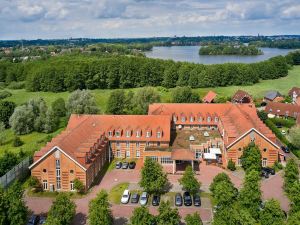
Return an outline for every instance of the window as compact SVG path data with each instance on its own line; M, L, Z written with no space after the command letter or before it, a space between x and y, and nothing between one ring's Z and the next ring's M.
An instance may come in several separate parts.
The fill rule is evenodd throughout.
M138 149L136 152L136 158L140 158L140 151Z
M47 190L48 188L48 184L47 180L43 180L43 190Z
M176 122L177 121L177 117L175 116L173 116L173 121Z
M43 173L46 173L48 171L45 169L43 169Z
M183 122L187 121L186 120L186 119L183 115L181 118L182 123Z
M242 151L242 148L239 148L238 151Z
M161 164L172 164L173 162L173 160L169 157L161 157Z
M262 162L262 166L265 167L267 166L267 158L263 158Z
M262 150L265 152L268 150L265 148Z
M121 158L121 151L119 150L116 151L116 156L117 158Z
M57 177L56 186L57 190L60 190L61 188L61 178L59 177Z
M136 147L140 147L140 142L136 142Z
M129 148L130 146L130 142L128 140L126 143L126 147Z
M215 122L218 122L218 117L215 117Z
M155 161L158 161L158 157L156 156L147 156L147 158L149 158Z
M201 122L202 122L202 117L199 117L198 121Z
M211 117L207 117L207 122L211 122Z
M60 160L58 159L56 159L56 189L59 190L61 189L61 177L60 164Z
M151 136L151 132L149 131L146 132L146 137L150 138L149 137Z
M195 158L198 159L202 158L202 154L201 150L195 150Z
M108 134L109 137L112 137L112 131L109 131Z
M238 158L237 164L238 166L242 166L242 159L240 158Z
M120 137L120 131L116 131L116 137Z
M136 131L136 137L140 137L140 131Z
M118 140L116 143L116 147L120 147L120 142Z
M157 138L161 138L161 132L157 132Z
M150 146L150 142L146 142L146 146L149 147Z
M56 161L56 168L60 168L60 160L58 158Z
M160 147L160 142L157 142L157 146Z
M126 137L130 137L131 133L130 131L126 131Z
M75 190L74 185L74 181L70 181L70 190L73 191Z
M70 174L73 174L75 172L72 170L70 170Z
M130 156L130 151L128 149L126 152L126 158L129 158Z
M191 115L190 120L190 122L194 122L194 119Z

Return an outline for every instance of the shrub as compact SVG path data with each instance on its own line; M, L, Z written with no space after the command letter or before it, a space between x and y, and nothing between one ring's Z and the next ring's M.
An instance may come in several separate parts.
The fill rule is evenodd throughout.
M13 140L13 147L18 147L23 145L23 142L19 136L15 136Z
M235 171L236 169L236 168L235 164L232 160L231 158L228 162L227 168L232 171Z
M21 89L25 88L25 82L16 82L14 81L10 83L7 87L9 89Z
M4 91L0 91L0 99L4 99L11 96L13 95L9 92L5 90Z
M74 187L76 191L80 193L84 193L85 191L85 187L82 181L81 181L77 178L75 179L74 180Z
M40 186L40 182L39 181L36 177L30 176L28 180L28 183L29 187L34 188L39 187Z

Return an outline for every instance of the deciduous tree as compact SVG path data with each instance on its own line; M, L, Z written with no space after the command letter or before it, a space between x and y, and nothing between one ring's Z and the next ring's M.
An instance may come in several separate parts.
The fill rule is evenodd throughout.
M260 213L260 221L261 225L282 225L284 224L285 216L283 212L280 207L280 203L276 200L272 199L265 203L263 210Z
M169 201L165 202L163 200L160 204L158 211L159 211L159 214L157 218L157 224L160 225L178 225L180 222L180 216L177 208L171 208L170 202Z
M134 209L133 213L130 219L130 225L138 225L142 224L145 225L152 225L155 220L155 217L149 213L149 209L143 206L142 206Z
M248 171L255 170L259 172L261 169L261 156L260 149L255 145L251 143L247 146L247 147L243 149L243 154L241 158L242 160L242 166L246 172Z
M199 191L201 183L200 185L200 183L195 176L195 174L191 166L187 166L183 175L182 178L179 179L179 183L182 185L183 189L192 193L193 194Z
M188 214L185 218L186 225L201 225L203 224L200 216L196 211L194 214Z

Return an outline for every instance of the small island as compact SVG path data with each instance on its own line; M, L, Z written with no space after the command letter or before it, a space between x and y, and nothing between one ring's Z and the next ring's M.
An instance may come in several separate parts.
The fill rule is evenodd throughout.
M209 44L211 45L204 46L200 48L199 53L201 55L236 55L247 56L262 55L263 53L263 51L253 45L249 46L241 44L242 45L226 44Z

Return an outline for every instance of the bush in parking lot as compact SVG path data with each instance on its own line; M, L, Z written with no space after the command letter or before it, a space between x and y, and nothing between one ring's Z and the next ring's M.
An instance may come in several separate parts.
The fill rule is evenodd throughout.
M179 179L179 183L182 185L184 190L191 192L193 194L194 194L199 191L201 184L197 179L195 176L195 174L191 166L187 166L183 175L182 178Z
M149 209L147 207L143 206L142 206L134 209L133 213L130 219L130 225L139 225L141 224L146 225L150 225L154 223L155 219L155 217L149 213Z
M236 169L236 168L235 164L232 160L231 158L228 162L227 168L232 171L235 171Z
M110 208L108 200L108 195L106 191L102 190L96 195L98 196L94 199L90 201L89 206L89 214L88 216L90 225L112 225L113 223L113 219Z
M203 225L203 223L200 216L196 211L194 214L188 214L185 218L186 225Z
M171 208L170 202L169 201L165 202L163 200L160 204L158 211L159 211L159 214L157 218L157 224L160 225L178 225L180 222L180 216L177 208Z

